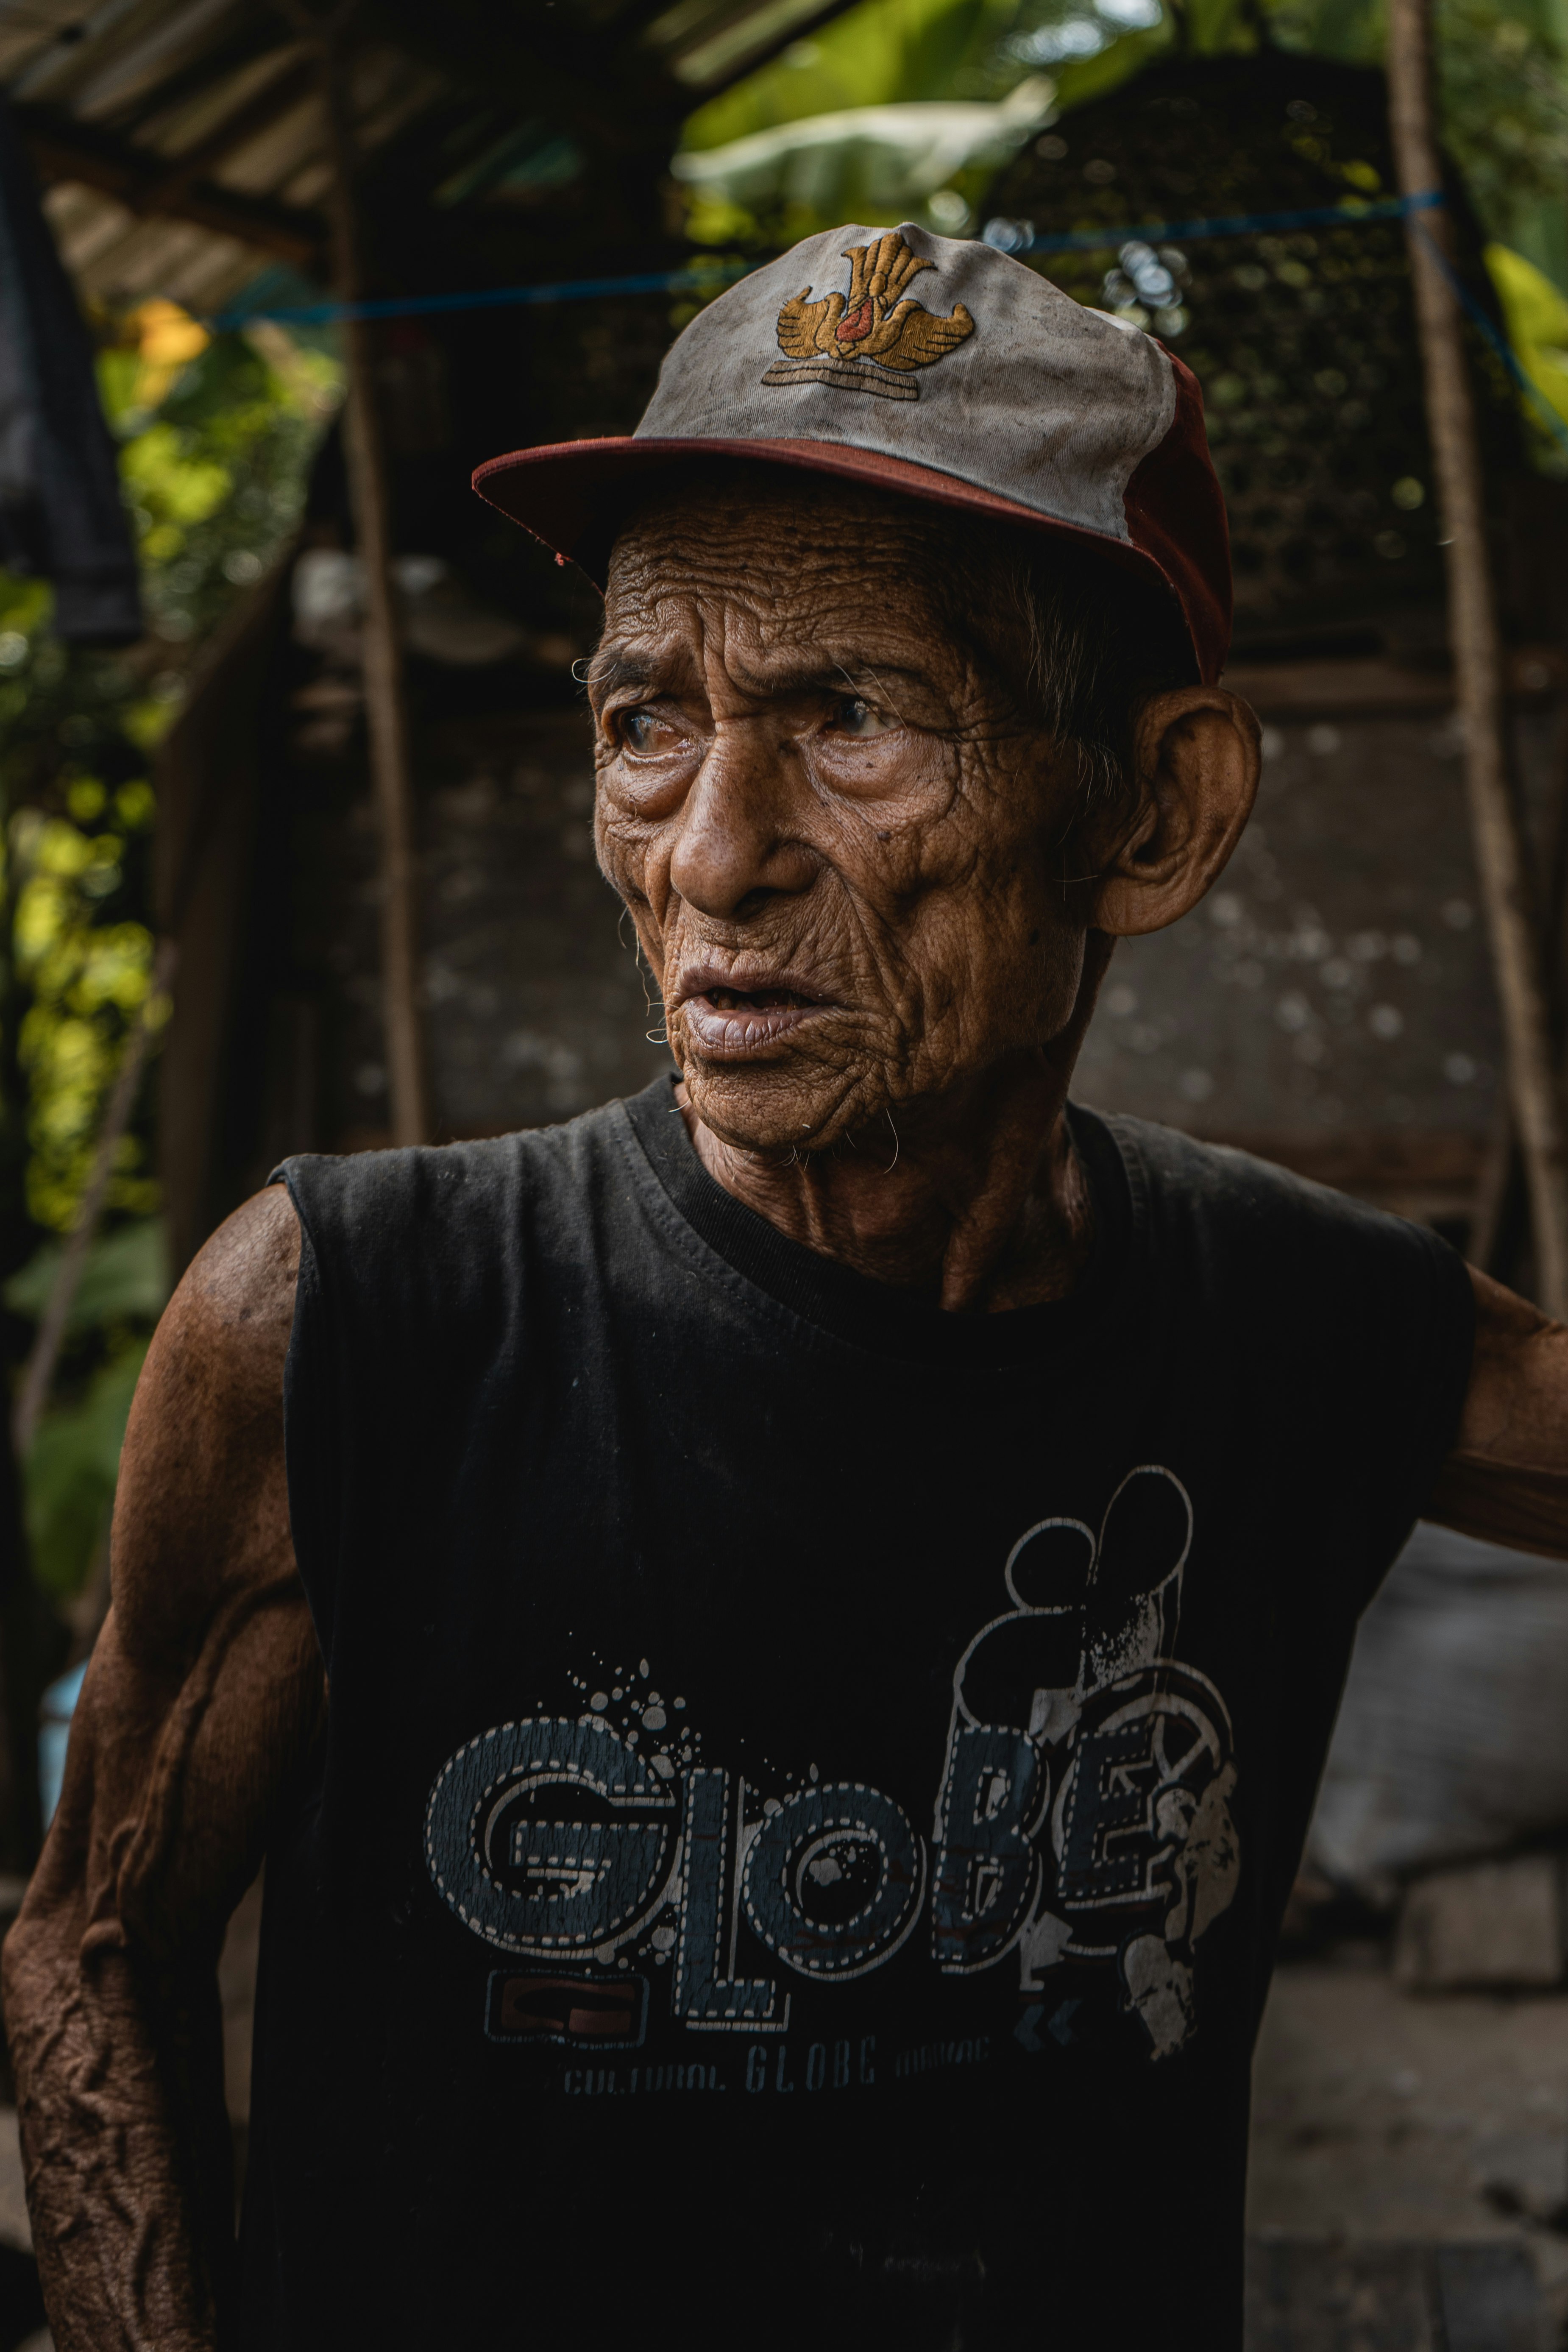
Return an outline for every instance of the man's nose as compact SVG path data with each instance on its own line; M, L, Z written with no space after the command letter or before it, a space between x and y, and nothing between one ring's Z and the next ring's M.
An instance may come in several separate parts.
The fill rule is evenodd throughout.
M696 780L682 803L669 867L670 885L691 908L717 920L752 911L749 900L807 889L816 871L816 858L796 832L810 795L798 751L763 719L721 720Z

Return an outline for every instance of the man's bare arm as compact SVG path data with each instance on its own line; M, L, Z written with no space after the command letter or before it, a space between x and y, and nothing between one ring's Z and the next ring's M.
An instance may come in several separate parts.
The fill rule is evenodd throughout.
M300 1242L288 1195L275 1189L245 1204L195 1259L158 1328L135 1396L123 1455L112 1537L113 1603L78 1704L60 1806L23 1909L4 1947L4 2000L16 2074L29 2201L45 2294L58 2352L208 2352L222 2341L234 2260L231 2158L224 2101L216 1967L226 1920L258 1866L274 1817L309 1755L324 1717L323 1674L290 1544L283 1458L282 1385Z
M1475 1356L1458 1438L1426 1507L1426 1516L1472 1536L1554 1556L1568 1557L1568 1327L1552 1322L1530 1303L1471 1268L1478 1313Z

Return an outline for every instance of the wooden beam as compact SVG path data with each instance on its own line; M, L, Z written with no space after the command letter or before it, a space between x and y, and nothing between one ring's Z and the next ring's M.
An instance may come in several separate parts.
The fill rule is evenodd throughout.
M173 111L205 97L267 53L292 46L279 25L263 15L245 24L236 35L200 51L196 56L121 105L114 104L94 121L129 140L139 141L151 125L167 123Z
M310 270L320 266L327 239L327 226L320 213L195 180L168 200L158 195L172 179L169 159L40 105L19 103L13 109L41 179L47 183L76 182L114 197L132 212L179 218Z
M139 208L151 214L173 212L211 167L225 160L290 111L318 87L319 78L314 61L301 57L196 142L166 162L163 175L149 189Z
M373 331L365 320L351 317L342 326L346 375L344 446L356 541L363 574L363 670L373 782L381 830L382 993L393 1142L400 1146L428 1142L430 1130L422 1028L418 1009L417 887L412 760L395 588L384 451L374 378ZM355 177L358 160L347 81L348 58L340 25L322 31L321 58L333 163L332 206L337 292L346 304L360 300L363 287Z
M1456 698L1456 683L1449 668L1416 669L1377 657L1286 662L1248 662L1244 656L1226 666L1223 682L1265 718L1398 716L1453 709ZM1532 708L1547 703L1568 684L1568 663L1560 648L1548 646L1516 648L1505 656L1506 689L1510 699Z
M1486 535L1486 505L1459 310L1440 257L1453 251L1447 214L1440 207L1409 216L1407 228L1429 432L1447 540L1449 629L1479 881L1488 922L1503 1031L1508 1087L1530 1197L1538 1304L1552 1318L1568 1316L1568 1166L1525 852L1507 763L1503 665ZM1390 0L1388 38L1390 119L1401 193L1409 198L1441 193L1442 182L1433 122L1430 0Z

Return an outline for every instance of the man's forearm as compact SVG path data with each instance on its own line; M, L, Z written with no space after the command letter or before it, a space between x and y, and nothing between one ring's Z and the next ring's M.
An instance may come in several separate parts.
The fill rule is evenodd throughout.
M1568 1470L1511 1466L1457 1453L1447 1460L1424 1516L1476 1538L1555 1558L1568 1557Z
M1458 1436L1426 1502L1424 1516L1474 1537L1555 1557L1568 1557L1568 1328L1551 1321L1529 1302L1471 1268L1477 1312L1473 1363Z
M79 1907L19 1920L5 1948L5 1989L36 2252L57 2352L216 2352L234 2260L231 2147L222 2097L221 2037L216 1984L172 1986L136 1964L113 1921L83 1931Z

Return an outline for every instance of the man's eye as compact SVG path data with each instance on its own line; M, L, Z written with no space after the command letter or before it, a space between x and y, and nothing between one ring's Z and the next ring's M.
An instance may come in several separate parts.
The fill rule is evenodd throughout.
M674 730L657 715L646 710L632 710L622 715L618 722L621 740L624 745L634 751L648 754L668 750L674 741Z
M852 738L865 740L885 732L893 722L858 696L847 698L836 707L832 723L837 730Z

